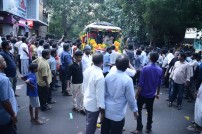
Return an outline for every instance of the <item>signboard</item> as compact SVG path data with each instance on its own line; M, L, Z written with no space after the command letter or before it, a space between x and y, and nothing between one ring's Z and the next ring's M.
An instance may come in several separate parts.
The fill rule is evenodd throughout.
M6 11L13 14L23 18L26 18L27 12L27 5L26 0L3 0L3 11Z

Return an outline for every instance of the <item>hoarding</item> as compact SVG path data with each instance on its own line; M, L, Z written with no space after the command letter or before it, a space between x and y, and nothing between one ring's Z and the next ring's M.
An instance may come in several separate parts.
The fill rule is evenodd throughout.
M27 12L27 5L26 0L3 0L3 11L6 11L22 18L25 18L26 20Z

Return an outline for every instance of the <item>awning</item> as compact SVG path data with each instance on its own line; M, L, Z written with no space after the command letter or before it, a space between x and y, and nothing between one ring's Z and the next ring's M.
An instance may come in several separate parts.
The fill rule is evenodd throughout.
M90 24L86 26L84 30L87 31L85 30L91 29L106 30L110 30L121 31L121 28L113 25L113 24L106 22L97 22Z
M38 23L43 26L48 26L48 24L40 20L32 19L28 19L28 21L32 21L36 23Z

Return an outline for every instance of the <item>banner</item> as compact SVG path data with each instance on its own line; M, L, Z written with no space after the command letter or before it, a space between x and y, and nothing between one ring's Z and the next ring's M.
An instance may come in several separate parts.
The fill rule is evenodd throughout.
M3 11L6 11L13 14L18 16L22 18L25 18L26 20L27 12L27 5L26 0L3 0Z

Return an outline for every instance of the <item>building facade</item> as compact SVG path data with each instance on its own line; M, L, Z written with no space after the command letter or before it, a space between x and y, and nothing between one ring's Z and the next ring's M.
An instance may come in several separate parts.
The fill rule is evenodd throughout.
M12 34L14 26L14 23L16 23L16 21L19 28L18 35L24 35L25 33L25 24L27 21L31 31L31 32L37 34L38 36L45 37L45 36L47 32L47 28L48 24L47 19L48 14L46 13L44 13L44 9L43 0L1 0L0 5L0 34L9 35L7 34Z

